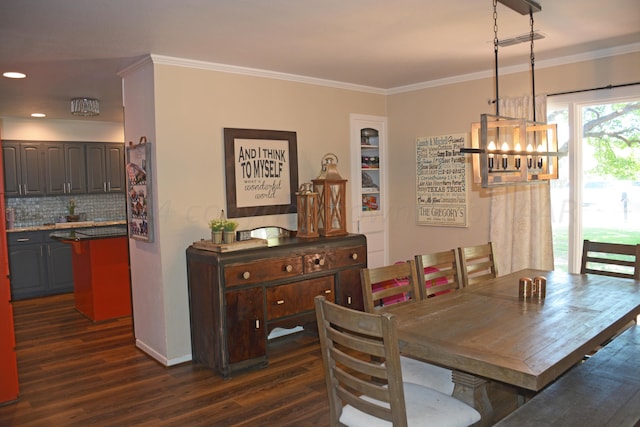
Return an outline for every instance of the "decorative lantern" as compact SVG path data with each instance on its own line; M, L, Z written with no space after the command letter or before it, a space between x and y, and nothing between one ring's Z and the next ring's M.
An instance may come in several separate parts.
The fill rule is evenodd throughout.
M318 227L318 193L312 191L312 183L304 183L296 193L297 201L297 231L296 236L302 238L310 238L319 236Z
M319 205L318 214L318 226L317 228L321 236L330 236L343 235L347 234L346 225L346 184L347 180L342 178L337 169L337 156L331 152L322 157L322 170L320 175L316 179L312 180L314 192L318 193L318 199Z

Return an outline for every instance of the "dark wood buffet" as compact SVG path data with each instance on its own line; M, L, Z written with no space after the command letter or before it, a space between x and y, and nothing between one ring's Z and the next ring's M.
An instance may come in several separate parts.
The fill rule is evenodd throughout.
M364 235L350 234L343 236L303 239L294 237L269 240L268 246L225 252L209 251L193 245L186 250L187 262L192 350L192 362L206 365L226 377L238 370L254 367L265 367L268 363L267 351L269 334L275 328L290 328L307 324L314 326L315 318L313 298L317 295L325 295L328 299L352 308L362 310L363 304L359 270L366 266L366 239Z

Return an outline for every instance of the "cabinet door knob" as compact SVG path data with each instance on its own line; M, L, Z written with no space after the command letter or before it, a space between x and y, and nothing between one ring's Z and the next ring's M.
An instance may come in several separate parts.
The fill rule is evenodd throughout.
M358 255L357 253L353 253L351 256L352 260L356 260L358 259Z
M278 300L274 302L274 305L282 305L286 302L285 301L281 299L282 300Z
M347 296L347 304L351 305L352 300L351 296Z
M315 261L316 266L317 265L322 266L326 263L325 262L324 258L319 258L315 259Z
M330 289L326 289L325 291L324 289L324 294L331 294L332 292L332 290Z
M243 279L249 279L250 277L250 273L249 271L245 271L242 275Z
M260 329L260 320L258 319L256 319L255 323L255 327L256 329Z
M288 272L292 272L293 270L292 264L291 266L290 264L285 266L285 271Z

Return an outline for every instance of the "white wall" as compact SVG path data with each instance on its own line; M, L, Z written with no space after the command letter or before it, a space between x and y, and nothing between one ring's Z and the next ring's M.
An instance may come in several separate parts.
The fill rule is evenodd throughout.
M44 118L0 118L0 139L5 140L57 141L111 142L124 142L124 127L122 123L84 120L51 120Z
M195 241L209 237L208 221L219 216L226 205L223 146L223 127L295 131L297 135L299 182L306 182L319 175L322 156L328 152L334 152L339 159L338 168L345 177L350 176L349 115L355 113L386 116L386 103L383 95L267 78L226 73L207 69L159 63L152 67L146 64L139 69L124 72L125 132L127 140L135 140L145 134L153 144L154 224L155 241L151 243L135 241L131 248L134 307L134 320L138 345L162 363L169 365L190 359L190 336L185 249ZM242 230L271 224L296 229L296 215L272 215L238 219Z
M418 137L470 132L470 123L479 121L481 113L495 114L495 107L487 102L495 97L493 76L481 79L439 86L388 96L390 183L390 262L412 258L415 254L435 252L461 246L480 244L491 239L488 228L490 190L484 190L474 185L469 198L469 226L465 228L422 226L416 225L415 204L415 142ZM536 69L536 94L552 93L636 82L640 81L640 52L631 53L594 59L584 58L580 61L565 65L539 64ZM500 73L500 97L515 97L531 94L531 77L529 71L506 74Z

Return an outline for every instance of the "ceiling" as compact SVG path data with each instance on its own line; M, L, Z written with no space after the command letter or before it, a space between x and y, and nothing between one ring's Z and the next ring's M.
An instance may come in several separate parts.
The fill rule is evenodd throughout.
M0 117L28 117L31 112L44 112L52 119L123 121L121 80L117 73L149 54L209 62L309 77L386 90L448 78L493 70L493 16L491 0L321 0L3 0L0 4L0 72L21 71L28 74L27 79L15 80L0 77ZM640 0L540 0L542 11L534 14L535 28L546 37L534 44L537 64L572 55L584 56L616 49L640 50ZM498 4L498 38L503 39L529 33L529 18ZM101 116L87 118L72 116L69 110L72 97L93 97L101 100ZM500 67L529 63L529 43L524 43L499 49Z

